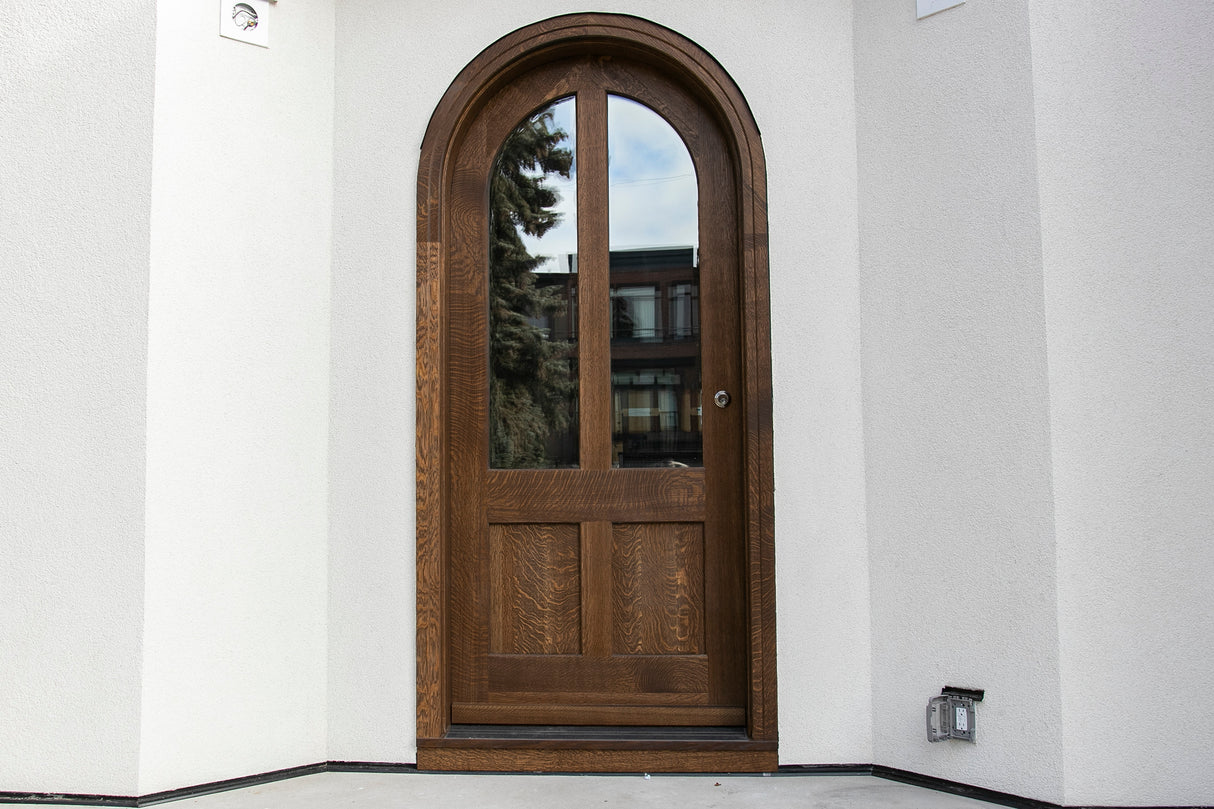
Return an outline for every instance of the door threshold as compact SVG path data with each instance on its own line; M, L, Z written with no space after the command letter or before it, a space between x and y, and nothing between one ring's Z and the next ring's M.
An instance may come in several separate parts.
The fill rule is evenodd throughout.
M778 768L777 741L751 740L742 727L660 727L451 725L443 738L418 740L418 768L423 771L608 773L613 772L772 772Z

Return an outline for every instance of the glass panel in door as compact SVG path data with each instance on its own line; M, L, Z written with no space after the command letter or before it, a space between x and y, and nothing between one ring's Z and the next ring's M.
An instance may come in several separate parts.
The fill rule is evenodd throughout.
M499 469L569 468L579 466L578 392L576 151L575 100L571 97L554 102L522 121L505 140L494 164L490 186L489 359L490 468Z
M699 324L698 191L694 166L685 144L670 125L651 108L623 96L608 95L609 260L611 311L612 458L613 467L698 467L704 465L701 417L701 360Z

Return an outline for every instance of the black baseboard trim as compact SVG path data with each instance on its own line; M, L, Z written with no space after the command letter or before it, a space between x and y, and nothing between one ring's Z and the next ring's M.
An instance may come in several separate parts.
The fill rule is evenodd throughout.
M327 770L327 763L318 763L260 774L149 794L138 798L135 807L142 807L189 798L194 798L225 791L245 788L307 775L318 774Z
M1113 806L1063 805L938 778L882 765L872 765L872 775L888 780L900 782L919 787L957 795L1015 809L1214 809L1214 807L1206 805L1170 806Z
M328 767L327 763L318 763L203 784L139 796L124 796L59 793L0 792L0 803L68 805L139 808L183 799L199 797L220 792L244 788L326 771Z
M42 804L95 806L112 807L136 807L138 799L133 797L88 794L82 793L54 793L20 792L5 791L0 793L0 803L23 804L37 805Z
M417 764L409 763L367 762L343 761L329 761L326 766L327 772L374 773L418 773Z
M112 807L128 807L134 809L325 772L370 773L418 773L416 764L382 762L329 761L139 796L122 796L67 793L0 792L0 803L39 805L66 805ZM829 776L868 775L1016 809L1214 809L1213 805L1116 807L1086 806L1065 806L881 765L865 764L822 764L818 765L781 765L775 776Z
M881 765L874 765L871 772L874 776L889 780L978 800L1015 809L1064 809L1061 805L943 779ZM1086 809L1082 807L1071 807L1067 809Z
M781 765L775 775L786 776L836 775L873 775L873 764L845 764L818 764L796 765Z

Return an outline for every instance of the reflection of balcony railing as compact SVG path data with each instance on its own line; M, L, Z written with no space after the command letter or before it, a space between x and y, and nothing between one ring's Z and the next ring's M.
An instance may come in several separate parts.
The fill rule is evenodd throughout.
M675 284L664 289L626 287L614 288L611 293L612 301L611 338L614 343L624 341L656 343L698 339L700 330L698 304L698 290L691 284Z
M615 450L614 465L618 467L698 467L703 465L702 439L699 433L687 433L675 431L655 431L646 433L618 434L614 436Z

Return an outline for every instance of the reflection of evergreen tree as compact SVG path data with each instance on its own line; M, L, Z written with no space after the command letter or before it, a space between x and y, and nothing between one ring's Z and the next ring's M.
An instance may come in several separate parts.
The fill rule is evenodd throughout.
M553 466L546 447L549 436L565 431L572 420L577 382L569 367L570 344L549 339L547 330L538 326L566 307L562 286L538 287L534 271L544 260L528 253L519 232L540 238L561 220L554 208L559 197L544 181L553 172L569 178L573 160L572 151L558 145L569 137L559 126L554 128L552 111L545 111L524 122L506 139L495 165L490 188L491 217L490 230L490 465L495 468L529 468Z

